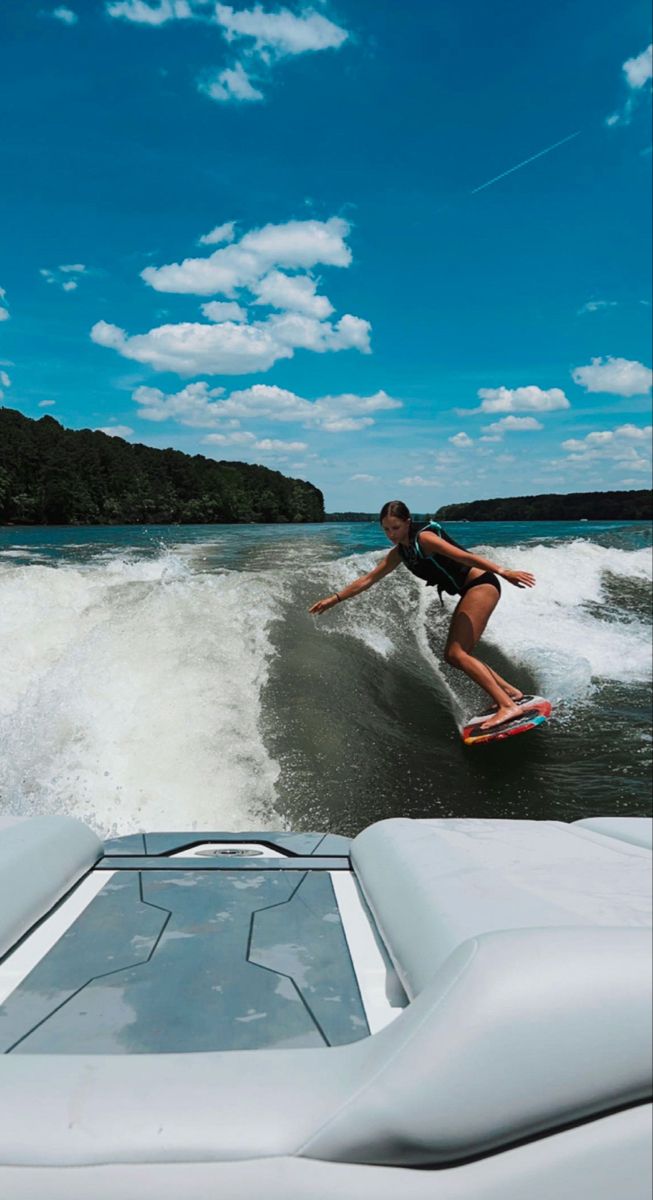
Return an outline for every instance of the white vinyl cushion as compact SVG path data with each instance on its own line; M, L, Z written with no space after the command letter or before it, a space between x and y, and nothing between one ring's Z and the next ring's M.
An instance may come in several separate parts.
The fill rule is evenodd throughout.
M102 855L102 844L95 834L79 820L64 816L42 816L29 820L5 819L0 826L0 958L4 956L28 930L48 912L94 864Z
M400 818L381 821L367 828L353 840L350 852L355 873L409 997L416 997L454 950L468 938L494 931L522 928L579 926L598 927L651 928L651 852L630 842L598 836L563 822L502 820L412 820Z

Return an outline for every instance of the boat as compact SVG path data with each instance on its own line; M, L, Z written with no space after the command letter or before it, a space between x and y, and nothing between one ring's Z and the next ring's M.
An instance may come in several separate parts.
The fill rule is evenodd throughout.
M388 818L371 825L351 840L333 833L184 831L136 833L104 840L73 816L0 817L0 1193L5 1200L201 1200L257 1198L276 1200L404 1200L644 1200L651 1190L651 822L643 818L597 817L574 821Z

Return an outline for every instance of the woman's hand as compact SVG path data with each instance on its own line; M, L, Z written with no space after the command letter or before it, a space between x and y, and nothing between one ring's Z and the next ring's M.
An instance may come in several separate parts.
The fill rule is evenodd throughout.
M515 586L520 588L527 587L531 587L535 586L536 581L534 576L529 572L510 570L504 570L500 572L500 576Z
M340 598L337 594L333 594L330 596L320 600L314 604L309 609L309 614L315 615L319 615L326 611L340 602Z

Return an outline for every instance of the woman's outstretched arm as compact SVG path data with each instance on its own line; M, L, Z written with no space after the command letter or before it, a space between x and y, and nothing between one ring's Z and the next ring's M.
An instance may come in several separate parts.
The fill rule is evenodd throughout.
M470 567L478 567L485 571L491 571L517 587L534 587L536 578L529 572L510 570L466 550L461 549L446 541L430 531L425 531L419 534L420 546L426 554L435 553L445 556Z
M397 548L393 547L377 567L354 581L332 595L318 601L308 610L310 614L319 615L341 601L350 599L373 586L390 573L398 566L401 560Z

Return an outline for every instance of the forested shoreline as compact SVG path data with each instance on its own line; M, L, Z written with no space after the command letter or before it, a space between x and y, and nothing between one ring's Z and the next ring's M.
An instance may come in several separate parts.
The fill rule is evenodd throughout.
M619 520L651 520L651 489L632 491L616 491L563 494L544 494L521 497L498 498L446 505L438 509L435 515L438 520L494 521Z
M596 520L651 520L652 492L648 489L631 491L616 491L561 494L546 494L522 497L499 498L452 504L440 507L433 515L435 520L463 521ZM363 522L378 521L378 513L350 512L325 513L324 520L331 522ZM415 522L427 522L430 518L428 514L423 515L412 513Z
M321 522L324 517L323 495L312 483L287 477L267 467L238 462L212 460L200 455L191 456L172 449L156 449L91 430L67 430L49 415L35 421L12 409L0 408L0 524L68 524L79 525L272 522Z
M314 485L259 465L210 459L170 449L160 450L87 429L67 430L49 415L35 421L12 409L0 407L0 524L34 525L49 524L128 524L361 521L378 521L378 514L349 511L325 513L323 495ZM441 506L434 515L438 520L459 521L651 520L651 490L593 492L485 499ZM417 521L430 519L414 514Z

